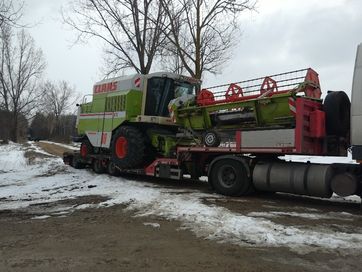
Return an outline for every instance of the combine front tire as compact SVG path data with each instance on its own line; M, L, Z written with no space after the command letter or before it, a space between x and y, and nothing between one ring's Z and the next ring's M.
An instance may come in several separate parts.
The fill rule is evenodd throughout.
M81 157L85 159L88 155L93 154L93 147L87 138L86 140L84 140L81 144L80 149L80 153Z
M130 168L139 166L143 163L145 150L145 140L141 132L136 128L129 126L121 126L115 133L112 138L111 146L112 160L118 167L123 168Z

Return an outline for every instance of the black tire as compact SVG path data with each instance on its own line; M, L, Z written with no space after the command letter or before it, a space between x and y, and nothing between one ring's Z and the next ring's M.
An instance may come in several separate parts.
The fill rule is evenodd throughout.
M74 157L71 160L71 161L70 165L74 168L77 169L81 169L85 168L85 166L78 158Z
M112 138L111 145L111 149L112 161L120 168L131 168L135 167L140 166L144 163L145 151L145 140L141 132L137 128L129 126L121 126L114 134Z
M203 134L203 142L205 146L210 147L218 147L220 144L220 140L216 132L212 131L208 131Z
M88 139L86 139L82 141L80 148L80 153L82 158L87 158L87 156L94 153L94 151L93 147Z
M120 173L114 162L110 161L107 166L107 170L108 174L110 174L112 176L119 176L120 174Z
M92 168L95 173L100 174L104 173L105 172L105 168L103 164L102 160L94 159L92 163Z
M223 159L218 161L213 165L209 175L209 181L216 192L228 196L238 196L250 194L253 190L252 189L252 183L250 177L248 177L247 170L244 164L236 160L232 159Z
M346 93L341 91L336 92L331 92L326 96L323 107L324 111L326 115L326 129L327 135L346 136L350 129L350 110L351 104L349 99Z

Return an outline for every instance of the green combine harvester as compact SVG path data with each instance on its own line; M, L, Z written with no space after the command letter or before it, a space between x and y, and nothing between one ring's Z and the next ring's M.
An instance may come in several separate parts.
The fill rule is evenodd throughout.
M311 68L287 73L234 83L201 90L199 80L170 73L155 73L147 75L134 75L109 79L96 83L93 90L92 102L84 103L79 106L77 126L81 141L80 155L84 158L91 154L106 154L111 157L110 167L121 169L127 169L141 167L151 162L156 158L165 157L171 158L176 156L176 147L183 146L196 146L217 147L223 143L223 139L235 138L235 131L289 129L295 127L295 103L297 96L301 93L313 100L320 100L320 89L318 75Z
M140 74L109 79L96 83L93 89L92 101L83 103L79 106L77 124L78 133L82 142L80 150L81 156L85 158L91 154L111 154L113 164L120 168L130 168L140 166L150 161L156 156L171 156L177 142L187 144L188 140L176 139L177 126L171 119L168 108L170 101L185 95L195 95L200 87L200 81L191 78L169 73L155 73L147 75Z

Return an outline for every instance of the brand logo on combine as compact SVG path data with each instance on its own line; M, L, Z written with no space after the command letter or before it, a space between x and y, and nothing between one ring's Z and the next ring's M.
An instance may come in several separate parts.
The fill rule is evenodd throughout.
M117 88L117 82L109 82L111 83L106 83L98 85L95 85L93 90L94 94L104 93L109 92L115 91Z

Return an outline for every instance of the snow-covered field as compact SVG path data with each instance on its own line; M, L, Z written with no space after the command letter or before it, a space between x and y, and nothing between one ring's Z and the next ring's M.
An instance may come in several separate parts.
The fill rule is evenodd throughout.
M88 170L77 170L63 164L60 158L49 156L38 158L30 162L23 156L26 150L45 153L31 143L29 148L13 143L8 145L0 146L0 210L9 209L25 209L34 204L55 202L61 200L84 196L99 195L104 196L108 199L98 204L84 204L76 206L61 206L33 218L43 220L53 216L66 216L78 209L91 208L103 208L119 204L125 204L128 210L134 211L135 216L144 217L153 215L170 220L177 220L181 222L183 228L191 230L198 237L241 245L254 246L285 246L298 251L306 251L319 249L362 249L362 227L355 227L349 223L361 219L361 215L342 212L334 212L326 213L317 209L300 209L300 212L284 212L279 209L262 212L256 210L252 212L238 213L214 204L205 204L205 199L223 200L227 198L214 194L202 193L196 190L173 188L166 188L147 182L136 181L102 175L97 175ZM276 223L273 218L294 217L306 220L314 220L315 224L288 224ZM329 227L325 224L318 224L318 220L338 220L339 225L346 221L346 225L335 227ZM157 226L147 222L144 223L157 228L162 228L162 224ZM240 206L251 200L240 199Z

